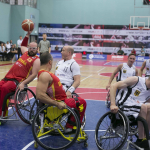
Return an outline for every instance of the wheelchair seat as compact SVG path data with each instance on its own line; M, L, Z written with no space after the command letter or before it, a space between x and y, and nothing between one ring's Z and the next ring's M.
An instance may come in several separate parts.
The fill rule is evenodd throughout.
M76 142L79 143L84 142L84 145L87 146L87 136L85 132L80 128L80 121L77 115L73 109L67 106L66 109L61 110L54 106L53 106L46 105L42 107L35 116L32 123L32 132L35 140L34 145L35 148L39 147L38 146L38 144L42 147L46 149L53 149L57 150L61 149L65 149L69 147ZM67 123L68 123L68 118L71 116L75 117L74 118L74 127L73 125L74 132L69 133L65 133L64 131Z

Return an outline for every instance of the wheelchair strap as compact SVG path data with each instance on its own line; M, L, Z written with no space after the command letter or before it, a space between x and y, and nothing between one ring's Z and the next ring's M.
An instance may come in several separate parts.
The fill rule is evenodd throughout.
M75 103L76 103L76 107L79 108L80 104L80 100L79 102L78 97L74 97Z
M17 80L12 78L12 79L5 78L2 80L10 81L14 81L16 83L16 87L19 83L19 81L17 81Z

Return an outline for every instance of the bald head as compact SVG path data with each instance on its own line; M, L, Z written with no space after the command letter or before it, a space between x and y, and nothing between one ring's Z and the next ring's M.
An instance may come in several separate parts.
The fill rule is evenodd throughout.
M29 45L29 47L37 47L37 43L35 42L31 42Z
M72 52L71 53L72 56L74 52L74 50L72 46L65 46L68 52Z

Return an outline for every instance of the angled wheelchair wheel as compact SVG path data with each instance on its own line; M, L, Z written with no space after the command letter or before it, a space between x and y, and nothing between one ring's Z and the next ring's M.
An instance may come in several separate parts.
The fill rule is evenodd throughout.
M30 115L31 109L33 109L32 106L34 103L34 102L37 103L35 94L34 93L31 89L27 88L23 88L25 89L21 91L18 89L16 90L14 98L15 102L16 111L22 121L28 124L31 124L30 118L31 120ZM36 107L38 104L33 105Z
M110 112L110 111L103 115L98 122L96 127L95 134L95 139L97 147L101 150L119 150L123 147L126 142L128 137L129 127L129 123L127 117L119 110L117 114L114 114Z
M109 89L106 97L105 105L108 107L106 108L110 108L110 91Z
M46 105L42 107L35 116L32 123L32 131L35 141L35 143L46 149L55 150L67 149L69 147L76 141L79 134L80 126L80 122L78 117L72 108L68 107L68 105L66 109L61 110L54 106L52 106ZM66 132L65 127L67 122L68 124L69 122L69 118L72 117L74 118L73 127L73 131L71 132Z
M86 114L85 112L81 125L81 129L84 129L86 122Z

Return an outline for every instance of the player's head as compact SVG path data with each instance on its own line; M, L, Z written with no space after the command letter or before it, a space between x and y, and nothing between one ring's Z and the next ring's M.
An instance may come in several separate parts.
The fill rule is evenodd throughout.
M35 56L37 54L38 50L37 43L33 42L32 41L29 45L28 50L28 55L31 56Z
M46 66L46 69L47 67L49 71L50 71L52 67L53 59L52 55L48 52L45 52L41 54L40 57L41 66Z
M62 49L61 54L62 52L62 59L67 60L71 59L74 52L74 50L72 46L64 46Z
M46 33L43 33L43 38L45 41L47 37Z
M127 64L130 66L132 66L136 59L136 58L135 54L131 53L130 55L129 53L128 60Z

